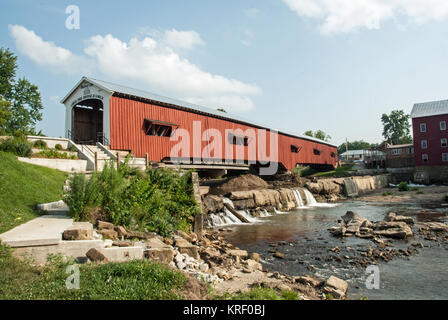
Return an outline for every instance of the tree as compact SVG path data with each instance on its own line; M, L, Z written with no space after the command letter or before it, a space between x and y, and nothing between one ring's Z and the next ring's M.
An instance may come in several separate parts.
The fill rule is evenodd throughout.
M36 134L35 124L42 119L42 115L41 111L43 107L40 94L37 86L31 83L24 78L16 79L17 61L17 57L8 49L0 48L0 130L5 134Z
M304 135L316 138L327 142L331 140L331 136L327 134L323 131L321 130L317 130L314 134L312 130L307 130L309 131L304 132Z
M381 119L383 126L383 132L382 134L386 141L395 145L400 144L405 144L412 143L412 138L410 134L410 130L411 126L409 122L410 115L405 114L403 110L393 110L390 115L384 114L382 115Z
M361 150L373 148L377 146L378 146L378 144L370 143L363 140L357 140L355 141L343 143L342 144L338 146L338 154L341 154L347 151L347 149L350 150Z

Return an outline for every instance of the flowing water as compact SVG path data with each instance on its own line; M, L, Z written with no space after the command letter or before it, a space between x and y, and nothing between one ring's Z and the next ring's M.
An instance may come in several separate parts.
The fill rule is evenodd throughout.
M374 246L372 241L353 237L344 239L334 238L329 233L327 229L337 224L337 220L349 210L353 211L372 221L382 220L388 211L407 211L418 208L413 205L398 205L357 202L346 202L336 205L320 204L315 201L311 193L305 191L307 205L304 205L299 193L295 193L298 208L294 211L282 214L267 214L254 219L253 223L246 224L236 221L226 224L234 231L225 236L231 243L250 252L257 252L261 255L264 268L271 271L279 271L294 275L314 274L323 277L334 275L349 282L349 298L356 299L363 297L370 299L448 299L448 247L434 243L417 240L426 246L410 259L398 258L387 263L379 263L380 277L380 289L367 290L365 282L367 278L366 270L360 267L353 266L346 261L334 261L327 259L331 249L337 246L341 248L340 256L348 258L359 255L360 250ZM285 259L275 259L272 254L273 249L285 253ZM407 241L394 241L395 248L408 247ZM442 210L438 216L439 220L446 221L447 212ZM416 215L417 220L422 218ZM229 215L228 211L224 216Z

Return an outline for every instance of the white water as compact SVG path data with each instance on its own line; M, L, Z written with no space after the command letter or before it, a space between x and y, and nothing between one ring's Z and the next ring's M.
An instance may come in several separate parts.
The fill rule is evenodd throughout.
M208 215L207 219L210 226L217 227L242 224L248 224L243 222L238 218L229 210L225 206L222 212ZM304 188L303 190L305 194L306 205L305 205L298 189L292 189L295 199L297 205L296 208L328 207L334 207L339 204L318 203L310 191ZM254 223L261 222L262 220L253 216L246 210L238 210L237 212L246 218L250 223ZM260 218L272 216L273 213L268 212L264 209L259 211ZM228 204L233 208L235 208L233 202L229 198L223 197L223 203ZM285 212L281 211L274 207L274 214L289 214L289 212Z
M303 201L301 197L300 192L296 189L294 189L292 190L296 200L297 205L296 208L299 208L304 207Z

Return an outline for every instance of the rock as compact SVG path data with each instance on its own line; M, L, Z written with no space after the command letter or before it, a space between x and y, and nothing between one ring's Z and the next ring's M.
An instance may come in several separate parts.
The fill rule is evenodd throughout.
M258 176L250 174L246 174L233 178L229 179L228 181L221 185L221 189L228 192L232 191L245 190L252 190L266 188L268 187L268 183L262 179Z
M145 257L152 260L157 261L161 263L168 264L173 261L174 255L175 257L175 252L173 249L169 248L152 248L145 251Z
M164 243L170 246L174 246L174 240L170 238L164 238L163 241Z
M248 252L246 250L232 249L231 250L227 250L226 253L232 256L235 256L240 258L243 259L248 257Z
M358 214L351 211L347 211L345 215L341 217L345 224L347 225L351 222L359 222L360 227L362 224L366 219L361 216Z
M174 239L174 245L177 246L186 246L191 245L191 242L187 240L182 237L178 236L175 236Z
M98 250L94 248L91 248L86 254L87 257L93 262L107 262L108 260L106 256Z
M200 264L200 268L199 266L200 271L205 272L207 272L209 269L209 265L207 263L204 263Z
M157 234L153 232L149 232L133 231L129 231L128 229L126 238L131 239L137 238L138 239L144 240L148 240L153 238L157 236Z
M260 262L260 255L257 253L252 253L249 255L249 259L251 259L257 262Z
M300 277L295 277L294 280L295 282L304 284L308 285L312 287L318 287L322 282L322 280L309 276L298 276Z
M223 210L223 201L221 197L216 195L206 195L208 196L203 196L202 201L202 202L204 209L204 213L206 214L219 212Z
M273 256L280 259L284 259L285 258L285 254L284 254L280 252L275 252Z
M121 226L117 226L116 228L115 226L115 231L116 231L119 237L127 237L127 232L125 228Z
M277 284L277 289L281 291L291 291L291 288L287 285L283 283L282 283L278 285Z
M98 232L98 233L109 239L113 240L117 240L118 236L117 232L112 229L101 229L96 231Z
M191 242L193 243L197 243L198 241L198 237L196 233L192 232L190 234L191 241L192 240Z
M396 221L390 222L383 221L376 224L375 223L374 229L375 229L374 233L375 235L379 235L400 239L404 239L404 238L413 236L413 233L411 228L404 222L394 222Z
M254 260L250 259L249 259L244 262L246 265L247 269L251 271L251 272L256 271L262 271L262 265L258 262Z
M345 281L334 276L330 276L325 282L324 287L324 292L332 294L334 298L343 298L346 294L348 287L348 283Z
M190 244L179 244L181 245L176 244L176 245L178 248L180 253L185 254L186 254L191 257L192 257L197 260L201 259L200 258L197 246Z
M192 241L192 239L188 234L181 230L178 230L174 233L178 236L182 238L191 243Z
M94 239L93 234L93 225L89 222L75 222L73 226L67 229L63 232L63 239L66 240L92 240Z
M444 231L448 231L448 225L445 224L440 222L428 222L424 224L432 231L439 232Z
M330 228L330 231L333 236L345 236L346 230L345 226L341 226L337 227L334 227Z
M183 262L179 262L175 265L177 265L178 269L182 270L186 268L188 266Z
M384 221L390 222L395 220L392 220L396 217L396 213L394 212L390 212L388 213L387 213L384 219Z
M390 212L385 216L384 221L387 222L403 222L407 224L414 224L414 220L412 217L400 216L393 212Z
M112 223L101 221L97 221L97 225L98 229L99 229L102 230L100 229L114 230L114 225Z
M132 242L130 241L114 241L112 245L114 246L121 247L128 247L132 246Z

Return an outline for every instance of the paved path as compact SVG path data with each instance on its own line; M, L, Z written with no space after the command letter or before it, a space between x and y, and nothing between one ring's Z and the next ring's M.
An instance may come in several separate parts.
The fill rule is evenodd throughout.
M0 235L0 240L12 247L40 246L45 245L52 245L60 243L62 239L62 233L69 227L73 225L73 219L63 215L45 215L34 219Z

